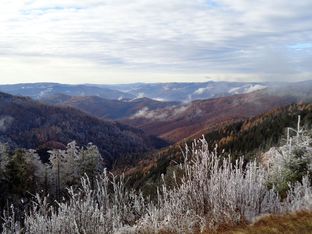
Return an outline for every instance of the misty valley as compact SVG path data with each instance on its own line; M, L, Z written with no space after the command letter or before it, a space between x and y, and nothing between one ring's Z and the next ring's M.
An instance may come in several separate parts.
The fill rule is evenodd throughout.
M287 84L264 83L260 84L225 83L227 82L136 84L137 89L116 86L66 85L51 83L8 85L0 86L0 162L2 226L2 233L168 233L226 232L242 225L247 226L264 215L283 215L311 211L312 197L312 134L311 130L312 118L312 81ZM160 100L141 93L149 93L150 85L157 93L168 92L169 87L185 87L176 91L175 99ZM192 93L212 89L216 92L213 96L204 96L206 91L188 100L184 100L186 89ZM117 96L105 97L107 90ZM299 213L304 217L310 213ZM250 90L252 86L260 89ZM292 94L286 91L291 88Z

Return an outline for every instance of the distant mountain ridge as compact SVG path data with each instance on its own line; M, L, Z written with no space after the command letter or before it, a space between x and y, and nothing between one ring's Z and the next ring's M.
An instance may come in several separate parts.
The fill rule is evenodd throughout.
M67 107L56 107L42 104L27 97L21 97L0 93L0 142L7 142L14 147L18 147L39 149L47 147L51 144L56 145L64 145L74 140L80 145L85 145L91 142L98 146L107 166L111 166L114 161L125 156L146 151L165 146L166 142L154 137L146 135L140 130L112 121L106 121L93 117L73 108Z
M214 81L209 81L207 82L202 82L160 83L143 83L127 84L104 86L113 89L117 89L117 90L141 97L146 97L158 100L167 101L172 101L189 102L195 100L201 100L233 95L234 94L238 94L247 93L263 89L271 84L266 83L256 82L236 82Z
M174 102L190 102L196 100L202 100L229 96L237 94L243 94L265 89L270 90L276 95L276 91L282 95L289 94L289 91L298 92L299 89L308 90L312 85L312 81L304 81L291 83L283 82L278 82L274 83L270 82L238 82L216 81L208 81L206 82L191 82L185 83L181 82L171 83L143 83L121 84L109 85L89 84L71 85L52 83L42 83L6 85L0 85L0 91L15 95L28 96L35 99L39 99L60 94L64 94L70 96L95 96L107 99L115 100L132 99L145 97L150 99L154 99L159 101Z
M15 95L28 96L35 99L39 99L55 95L56 94L63 94L71 96L97 96L102 98L115 100L141 98L144 97L160 101L177 102L189 102L195 100L209 99L237 94L246 93L266 88L269 84L258 82L224 82L222 81L218 82L210 81L208 82L172 83L136 83L132 84L110 85L83 84L79 85L71 85L52 83L43 83L4 85L0 85L0 91Z
M73 85L53 83L26 83L24 84L4 85L0 85L0 92L8 93L13 95L26 96L30 97L34 99L39 99L51 96L57 94L63 94L71 96L98 96L103 98L114 99L135 98L135 96L130 94L104 87L98 87L94 85Z
M273 109L294 103L299 103L302 101L312 101L312 81L307 81L291 83L253 83L231 82L210 82L201 83L166 83L146 84L108 85L76 85L76 86L45 83L37 84L25 84L4 86L0 86L0 90L4 88L9 89L13 92L23 93L24 95L31 94L41 101L49 104L73 107L98 118L105 119L117 120L125 124L144 130L147 134L155 135L173 143L194 135L199 136L202 131L215 129L223 125L243 120ZM160 101L144 97L135 98L135 96L145 96L138 93L142 89L151 90L146 93L150 96L163 94L163 99L169 96L162 92L166 90L167 94L179 100L183 100L181 95L187 98L186 93L198 93L221 96L213 98L195 100L185 103ZM35 94L36 88L43 90L55 87L45 95ZM109 95L112 90L117 95L110 98L105 98L101 96ZM126 95L123 97L116 98L121 93ZM92 92L91 96L84 91ZM78 95L70 95L66 93L74 94L78 92ZM6 122L11 121L6 118ZM208 86L216 88L207 88Z
M155 100L147 98L142 98L122 100L114 100L106 99L96 96L70 96L63 94L57 94L42 98L41 97L40 101L48 104L54 105L67 106L73 107L80 110L92 115L100 118L107 119L118 120L128 118L134 115L138 112L143 109L154 110L175 106L181 104L178 102L162 102Z

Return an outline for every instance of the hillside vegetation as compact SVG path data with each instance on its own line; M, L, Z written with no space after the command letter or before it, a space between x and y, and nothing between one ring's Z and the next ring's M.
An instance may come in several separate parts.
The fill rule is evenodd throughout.
M239 158L242 154L246 160L253 160L260 157L262 153L271 147L280 144L285 144L286 130L288 126L296 128L298 115L301 115L301 122L307 130L312 126L312 104L295 104L285 107L276 109L267 113L249 119L245 121L240 121L220 128L214 131L207 131L204 136L208 143L210 150L213 150L217 144L219 153L223 150L229 154L234 159ZM129 160L127 165L120 162L120 168L125 168L126 174L130 176L132 182L135 187L144 188L143 191L148 192L160 183L159 178L160 174L170 174L174 165L173 161L180 162L183 160L182 150L185 146L192 147L194 137L189 138L189 139L151 154L147 155L142 159L138 158L132 165ZM120 169L115 171L120 172Z
M156 110L146 110L140 115L133 116L133 117L123 121L125 123L142 129L146 132L160 137L174 143L178 142L193 135L201 135L206 130L212 131L229 124L239 121L243 121L245 120L272 110L275 108L282 107L298 102L298 98L291 96L283 96L269 95L264 91L251 92L253 93L242 94L205 100L199 100L180 106Z
M61 149L65 149L67 143L75 140L79 145L87 145L90 141L97 145L105 162L108 167L112 166L115 160L134 153L140 153L164 146L167 143L155 137L146 135L142 130L137 129L112 121L106 121L93 117L73 108L67 107L56 107L42 104L29 98L13 96L8 94L0 93L0 141L7 143L13 148L28 148L37 149L42 156L47 156L46 151L56 147Z
M207 141L203 139L194 141L193 147L184 149L184 162L176 165L171 178L171 183L162 175L162 185L158 188L154 199L145 196L138 191L127 189L123 176L119 177L109 174L105 171L97 177L84 176L81 180L80 189L69 187L67 199L59 202L55 205L51 204L48 197L37 195L33 205L26 212L24 218L16 219L14 208L4 216L3 233L16 233L20 232L31 233L186 233L213 232L225 226L235 227L253 222L256 218L266 214L284 214L301 211L312 212L312 136L311 131L304 131L299 125L298 132L295 136L289 136L288 143L275 150L268 151L268 164L263 164L253 160L247 162L241 157L234 161L224 153L218 154L217 150L210 151ZM279 190L280 185L285 183L289 185L282 197ZM300 165L301 171L291 165ZM72 178L73 174L69 174L68 178Z
M105 99L100 97L94 96L70 96L62 94L57 94L40 99L40 101L48 104L72 107L78 109L96 117L106 119L111 119L115 120L127 118L133 116L143 110L155 110L173 106L181 104L178 102L162 102L147 98L139 98L131 100L115 100Z

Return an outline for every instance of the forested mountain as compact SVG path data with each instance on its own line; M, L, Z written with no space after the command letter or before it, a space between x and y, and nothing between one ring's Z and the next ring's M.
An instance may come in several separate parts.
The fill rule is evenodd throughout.
M13 147L22 147L42 150L56 146L61 147L74 140L79 144L85 145L91 142L97 145L108 166L111 166L113 161L121 157L134 153L142 152L166 145L166 143L158 138L145 135L143 131L112 121L105 121L88 115L78 110L68 107L56 107L42 104L29 98L13 96L5 93L0 93L0 141L5 143L7 142Z
M43 164L34 150L24 150L8 151L6 144L0 144L0 186L2 193L0 197L1 208L8 210L8 202L14 202L10 212L4 214L2 227L5 232L19 232L24 228L30 233L40 233L47 229L51 233L75 233L75 229L84 230L93 233L105 232L110 233L126 232L131 233L155 233L164 231L176 233L198 232L198 227L209 232L230 222L233 226L251 221L266 213L281 213L312 209L310 201L312 196L311 177L311 168L312 136L310 131L302 131L312 127L312 104L295 104L274 110L261 115L220 127L215 130L205 129L201 131L206 139L194 140L195 135L160 151L146 152L154 147L156 143L164 143L144 135L141 131L110 121L106 121L93 117L70 107L59 107L42 104L29 98L21 97L0 93L0 121L1 141L20 147L33 148L60 146L63 150L53 149L49 151L50 158ZM283 133L286 127L296 128L298 115L302 118L299 133L290 136L291 141L282 141ZM103 169L101 154L108 166L114 166L111 171L114 175ZM261 100L256 92L248 96L250 101ZM239 95L233 97L242 106L248 106ZM30 195L37 192L38 187L42 193L34 198ZM267 164L263 162L262 152L266 152ZM99 147L89 144L89 140L96 143ZM74 141L65 146L71 140L76 140L79 146ZM279 147L269 149L281 143ZM283 99L276 98L276 103Z
M134 95L105 87L98 87L94 85L72 85L53 83L26 83L24 84L0 85L0 91L14 95L25 96L32 97L30 98L38 99L61 93L62 94L73 96L97 96L109 99L134 98Z
M161 109L174 106L181 104L177 102L163 102L147 98L128 99L120 100L115 100L105 99L100 97L94 96L70 96L62 94L56 94L47 97L41 98L40 101L49 104L55 105L68 106L76 108L89 114L100 118L117 120L131 117L143 109L146 110L154 110Z
M275 108L285 106L293 103L297 103L300 99L294 96L287 96L268 94L267 91L257 91L252 93L235 95L231 96L205 100L198 100L184 105L152 111L143 109L135 115L122 122L143 129L145 132L156 135L171 142L177 142L192 135L200 135L204 131L217 129L222 126L235 122L247 119L271 110Z
M285 143L286 133L286 127L292 127L296 129L298 116L299 114L302 120L301 122L303 129L311 129L312 125L312 104L295 104L275 109L258 116L223 126L215 130L201 131L209 146L210 150L213 150L217 144L219 152L224 151L231 155L233 161L242 155L247 160L252 160L261 155L261 153L280 143ZM160 175L170 173L172 165L179 161L183 160L182 151L186 143L191 149L193 140L202 136L194 136L154 153L145 155L144 159L134 162L132 167L128 167L126 171L130 175L135 186L142 188L148 192L160 184ZM125 164L123 167L127 167Z

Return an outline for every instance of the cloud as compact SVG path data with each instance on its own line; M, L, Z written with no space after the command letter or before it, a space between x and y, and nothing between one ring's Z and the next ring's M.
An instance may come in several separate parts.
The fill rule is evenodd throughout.
M166 111L161 112L161 111L154 110L150 110L146 107L144 107L132 116L131 115L130 119L142 118L156 120L166 120L164 119L168 118L168 112Z
M60 79L61 75L71 82L101 82L106 83L130 81L177 81L181 75L189 75L189 79L202 80L207 76L216 79L244 80L248 79L269 80L280 80L285 77L289 80L304 79L312 74L311 62L312 58L312 18L310 11L312 4L311 0L292 1L278 0L274 1L268 0L255 1L241 0L234 1L228 0L211 1L207 0L135 0L131 1L121 0L86 0L82 1L66 0L27 0L15 1L3 0L0 12L0 60L10 60L9 67L2 66L0 70L0 83L10 80L17 81L44 79ZM26 70L33 70L34 66L37 72L22 72Z
M246 88L244 91L244 93L249 93L259 90L265 89L267 87L263 85L257 85L259 84L255 85L251 85L251 86Z
M194 94L199 95L203 94L211 89L213 87L209 87L209 86L205 88L200 88L196 90L195 90Z
M132 116L131 115L131 119L142 118L156 120L160 121L171 120L182 114L186 111L191 107L191 104L189 102L187 105L175 106L166 108L159 110L150 110L146 107L143 108L136 113ZM198 115L201 111L202 110L197 110L196 112Z

